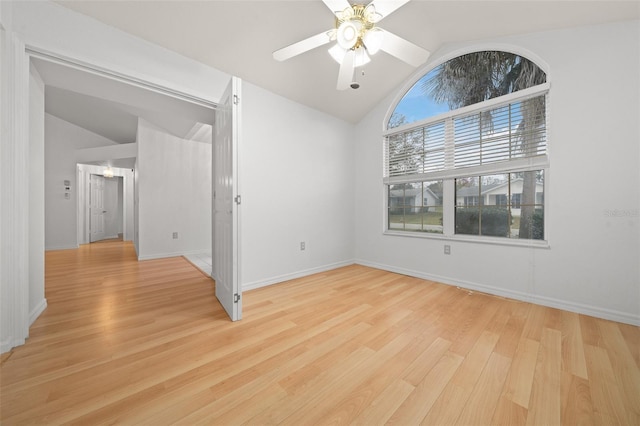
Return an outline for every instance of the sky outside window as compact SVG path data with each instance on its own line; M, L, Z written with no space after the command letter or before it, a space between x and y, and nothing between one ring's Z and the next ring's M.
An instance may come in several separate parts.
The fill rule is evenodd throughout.
M411 123L446 112L450 111L450 107L446 102L440 103L435 102L431 96L427 95L424 87L426 82L439 71L440 67L437 67L425 75L413 85L413 86L405 95L398 104L393 115L402 115L405 119L401 124Z

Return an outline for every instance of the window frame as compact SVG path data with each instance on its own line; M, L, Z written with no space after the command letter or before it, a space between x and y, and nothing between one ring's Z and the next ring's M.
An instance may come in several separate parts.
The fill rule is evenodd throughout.
M383 144L383 180L382 184L384 196L383 234L397 236L464 241L504 245L538 247L548 248L547 203L543 203L545 223L543 240L517 239L499 237L464 235L455 233L455 203L446 200L455 200L455 179L466 176L505 173L513 173L536 170L544 170L545 178L545 188L548 188L549 175L550 129L549 123L550 85L548 79L547 82L485 101L392 128L388 128L388 116L385 120L382 136ZM388 163L387 154L387 138L444 121L446 126L452 126L455 118L491 109L499 106L532 98L541 95L546 96L545 120L546 154L520 158L480 165L455 168L451 156L455 149L452 138L447 138L445 142L445 169L437 171L415 174L408 176L385 176ZM402 230L388 229L388 188L395 184L420 182L429 180L443 180L443 234L432 234ZM544 198L548 200L548 193Z

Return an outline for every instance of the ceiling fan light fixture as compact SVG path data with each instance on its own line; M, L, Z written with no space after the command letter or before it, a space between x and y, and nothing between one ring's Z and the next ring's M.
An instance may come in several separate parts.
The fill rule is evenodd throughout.
M331 56L338 64L342 64L343 61L346 54L347 50L343 49L339 44L335 44L334 46L329 49L328 50L328 51Z
M375 55L380 49L412 66L416 67L425 62L429 55L428 51L390 32L377 27L377 23L411 0L367 0L366 4L359 3L351 4L360 0L321 0L335 16L334 28L302 40L273 52L274 60L282 61L329 43L335 42L328 52L340 66L338 74L337 89L342 90L349 88L351 83L356 86L360 86L353 77L355 69L364 65L371 61L370 55Z
M342 64L347 53L350 50L354 51L354 68L362 66L370 62L370 58L367 52L363 47L359 47L355 49L344 49L338 44L337 44L327 50L331 56L338 64Z
M354 47L358 41L360 34L360 26L358 21L348 21L343 23L338 27L337 34L337 41L340 46L345 49L350 49Z
M336 18L340 21L347 21L353 18L354 14L354 10L352 7L348 7L341 11L335 12Z
M359 67L364 65L370 62L370 58L365 48L361 47L355 49L355 52L354 67Z
M379 28L373 28L366 32L363 38L363 42L369 54L372 55L376 54L380 49L382 45L384 36L384 32Z
M365 7L363 14L365 20L372 24L378 23L383 17L380 13L377 12L374 4L371 3Z

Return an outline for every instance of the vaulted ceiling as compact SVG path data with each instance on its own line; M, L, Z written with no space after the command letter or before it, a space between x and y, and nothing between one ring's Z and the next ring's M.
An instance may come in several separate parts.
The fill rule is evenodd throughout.
M364 75L359 75L360 89L339 91L335 87L339 66L327 54L327 47L321 47L284 62L277 62L272 57L273 51L334 26L335 20L330 10L320 1L244 1L125 1L57 1L61 5L223 71L237 76L280 95L354 123L359 121L367 112L415 72L414 68L382 52L373 57L372 62L364 67ZM640 18L640 1L483 1L439 1L413 0L383 20L380 26L432 52L449 42L472 41L526 33Z
M175 136L182 138L190 138L199 131L202 125L212 125L214 121L214 111L210 108L141 88L99 75L39 58L33 58L32 62L45 83L45 112L118 143L131 143L136 141L138 118L142 118L161 127Z

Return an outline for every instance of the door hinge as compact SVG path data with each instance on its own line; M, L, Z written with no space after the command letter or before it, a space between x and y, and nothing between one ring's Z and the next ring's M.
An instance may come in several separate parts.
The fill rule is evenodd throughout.
M241 297L240 294L236 293L234 295L234 303L238 303L239 302Z
M239 195L235 197L234 200L238 206L239 205L241 204L241 196Z
M234 105L238 105L239 103L239 98L238 96L234 94L233 97L233 103Z

